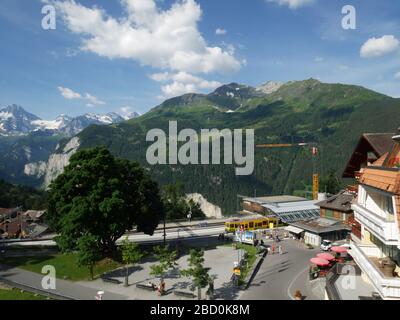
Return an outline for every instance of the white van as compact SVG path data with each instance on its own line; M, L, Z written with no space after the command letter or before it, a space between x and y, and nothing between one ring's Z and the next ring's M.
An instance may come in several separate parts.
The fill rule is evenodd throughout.
M329 240L323 240L321 244L321 249L324 251L328 251L330 250L332 246L332 242Z

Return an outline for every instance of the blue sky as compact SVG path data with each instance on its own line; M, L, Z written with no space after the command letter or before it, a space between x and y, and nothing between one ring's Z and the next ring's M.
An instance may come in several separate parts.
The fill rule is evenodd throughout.
M0 15L0 107L16 103L42 118L51 119L62 113L76 115L88 112L103 113L114 111L137 111L143 113L162 102L165 98L190 91L209 92L220 84L234 82L257 85L269 80L290 81L313 77L325 82L337 82L361 85L400 98L400 5L397 0L376 1L368 0L182 0L130 0L100 1L84 0L66 1L48 0L56 8L57 30L43 30L41 24L43 2L38 0L3 0ZM344 30L341 25L343 5L351 4L356 8L357 18L356 30Z

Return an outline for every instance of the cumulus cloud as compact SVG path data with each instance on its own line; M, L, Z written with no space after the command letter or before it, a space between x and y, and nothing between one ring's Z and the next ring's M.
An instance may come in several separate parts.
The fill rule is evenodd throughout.
M88 93L86 93L85 96L85 98L88 102L87 106L102 105L106 104L105 103L105 102L100 100L96 97Z
M208 90L212 90L222 85L219 81L209 81L196 76L186 72L179 72L177 73L160 73L154 74L150 76L153 80L164 83L161 88L164 95L159 98L167 98L176 96L181 95L187 93L194 93L199 91Z
M227 34L227 30L226 30L222 28L217 28L215 33L217 34L215 35L225 35Z
M105 103L106 102L102 101L96 97L88 93L86 93L83 95L79 93L74 91L71 89L59 86L58 89L60 93L65 99L72 100L81 100L86 102L86 106L91 107L93 107L97 105L104 105Z
M76 99L80 99L82 98L81 94L78 93L68 88L63 87L59 86L58 89L62 96L66 99L71 100Z
M165 71L176 73L183 72L197 74L227 73L238 71L242 66L242 62L235 57L233 53L220 47L208 45L206 41L198 29L198 24L202 15L201 6L194 0L181 0L174 3L169 9L163 10L159 8L154 0L120 0L124 11L124 16L119 18L112 17L104 10L98 7L87 7L73 0L49 0L59 11L66 25L70 31L82 37L82 50L94 53L102 57L113 59L121 58L134 60L144 66L161 69Z
M400 44L399 40L392 35L386 35L380 38L372 38L365 42L362 46L360 50L360 56L364 58L378 57L389 53L394 51L398 49Z
M278 4L282 6L287 6L291 9L296 9L300 7L308 5L316 1L314 0L265 0L268 2L273 2Z

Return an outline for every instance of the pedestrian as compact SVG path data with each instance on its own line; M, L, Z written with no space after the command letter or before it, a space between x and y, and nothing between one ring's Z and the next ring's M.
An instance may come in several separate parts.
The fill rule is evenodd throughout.
M281 246L281 254L284 254L284 246Z
M278 252L281 256L282 252L281 249L282 251L281 246L281 245L278 245Z
M275 248L276 250L275 244L272 244L271 248L272 252L272 254L275 254Z

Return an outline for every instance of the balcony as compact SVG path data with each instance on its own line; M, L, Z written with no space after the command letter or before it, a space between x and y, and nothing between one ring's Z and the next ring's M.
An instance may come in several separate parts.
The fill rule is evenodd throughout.
M360 205L361 204L353 204L352 208L354 211L354 216L356 220L370 231L383 242L388 245L398 245L399 239L399 232L396 225L395 221L390 221Z
M383 256L380 251L376 246L370 245L362 245L351 242L351 248L350 253L354 260L360 268L368 277L374 286L383 298L389 300L396 299L400 299L400 277L394 277L386 272L381 268L380 268L378 263Z

